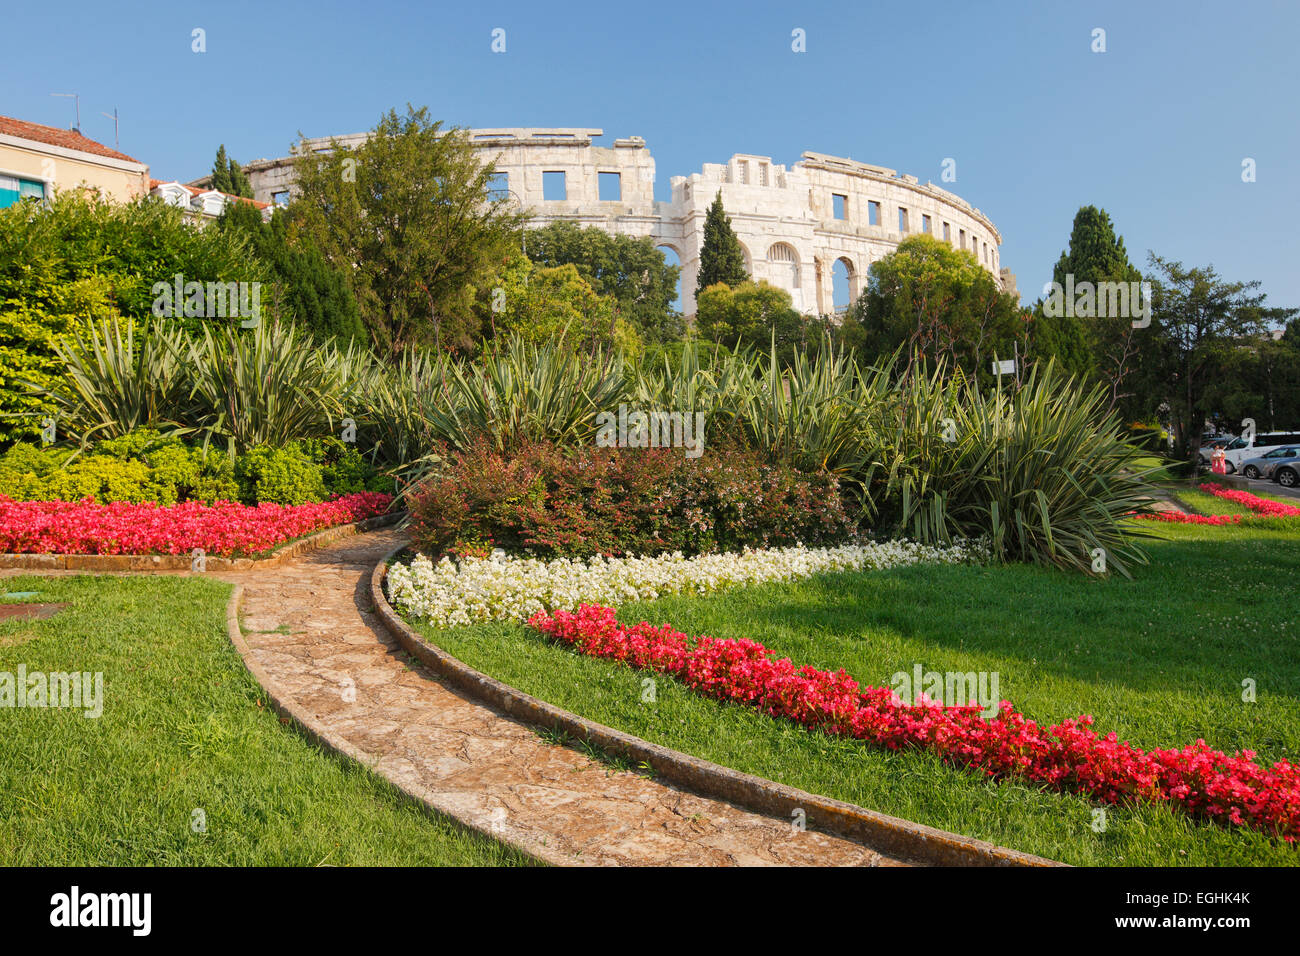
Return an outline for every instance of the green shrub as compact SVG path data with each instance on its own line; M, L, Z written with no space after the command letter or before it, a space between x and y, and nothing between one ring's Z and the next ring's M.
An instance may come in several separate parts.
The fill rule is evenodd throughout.
M249 504L270 503L294 505L323 500L327 495L321 468L303 449L299 443L294 442L278 448L267 445L257 446L236 460L234 471L240 488L242 500Z
M842 504L836 479L827 471L804 473L784 465L767 464L760 456L740 448L710 447L702 458L687 458L680 448L607 449L590 446L564 447L548 442L529 443L506 455L484 442L455 455L444 472L422 483L410 496L412 538L418 547L432 553L475 554L491 544L512 550L528 550L542 557L713 552L804 543L811 545L842 541L855 531L855 523Z

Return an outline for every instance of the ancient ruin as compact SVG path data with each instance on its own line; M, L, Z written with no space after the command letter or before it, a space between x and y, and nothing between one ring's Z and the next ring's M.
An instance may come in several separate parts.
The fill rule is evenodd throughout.
M833 276L838 262L847 276L850 297L855 299L865 284L870 264L893 250L909 234L925 232L972 252L1008 292L1015 292L1015 276L999 262L1000 233L988 217L952 192L888 168L808 151L789 168L766 156L737 154L724 164L705 164L700 172L671 178L671 200L655 200L655 163L642 137L620 138L608 146L594 145L604 130L585 128L504 128L467 131L486 161L496 160L498 194L511 198L530 210L538 227L557 220L597 227L615 234L651 237L657 245L675 252L682 269L682 311L691 315L706 212L719 189L753 277L766 280L790 292L795 306L805 313L833 314ZM332 142L354 147L368 136L363 134L303 140L289 157L251 162L244 167L259 201L287 204L293 196L295 155L330 150Z

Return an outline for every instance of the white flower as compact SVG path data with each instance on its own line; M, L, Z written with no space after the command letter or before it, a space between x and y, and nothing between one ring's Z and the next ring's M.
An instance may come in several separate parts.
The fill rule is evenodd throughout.
M955 564L987 559L987 550L975 542L962 542L946 547L933 547L899 540L819 548L787 547L685 557L680 553L650 557L567 559L514 558L498 553L489 558L466 558L455 564L444 555L436 564L424 555L417 555L409 565L395 564L388 573L389 598L400 611L440 628L497 620L525 620L538 610L575 610L581 603L619 604L679 593L701 594L764 582L798 580L822 573L847 570L878 570L924 562Z

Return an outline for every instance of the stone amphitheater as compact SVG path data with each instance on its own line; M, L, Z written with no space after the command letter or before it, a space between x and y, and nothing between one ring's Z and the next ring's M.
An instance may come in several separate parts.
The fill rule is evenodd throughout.
M681 311L694 314L694 293L706 213L718 190L743 248L749 273L789 291L796 307L809 315L837 312L834 296L836 277L855 299L865 284L870 264L890 252L909 234L923 231L972 252L1008 292L1015 294L1015 277L1000 265L1000 233L988 217L954 193L891 169L813 152L787 168L766 156L735 154L726 164L705 164L700 172L671 178L671 200L655 200L655 163L642 137L616 138L611 145L596 145L604 130L580 128L469 129L468 134L485 161L496 160L496 189L530 210L536 227L560 220L601 228L611 233L652 238L658 247L673 251L682 269ZM348 147L361 143L368 134L302 140L289 157L255 160L245 166L257 200L285 205L293 198L295 156L329 150L333 141Z

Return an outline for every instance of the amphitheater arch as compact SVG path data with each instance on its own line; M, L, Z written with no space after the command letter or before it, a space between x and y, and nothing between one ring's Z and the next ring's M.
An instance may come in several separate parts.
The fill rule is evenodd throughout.
M847 310L858 295L858 272L851 258L845 254L836 258L832 264L832 308L835 313L841 313Z
M794 294L800 288L800 263L797 250L787 242L776 242L769 247L767 255L767 263L770 280Z

